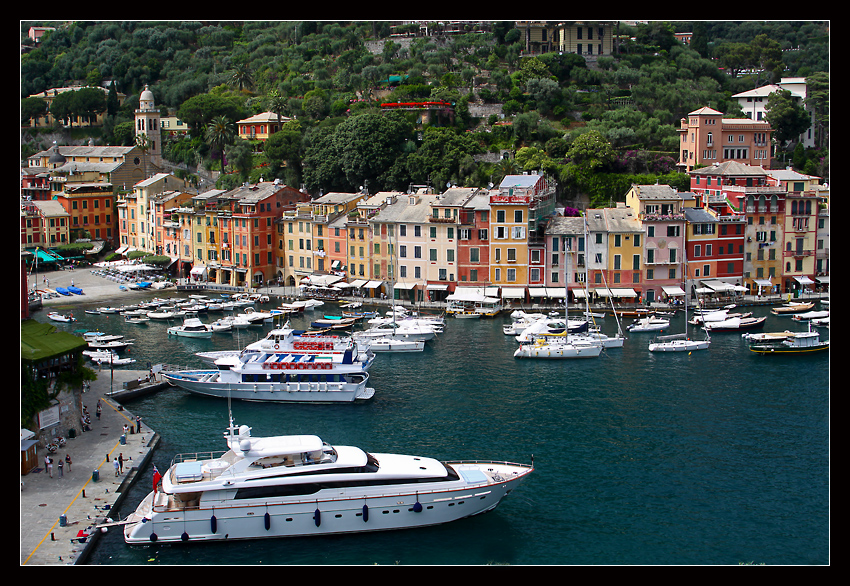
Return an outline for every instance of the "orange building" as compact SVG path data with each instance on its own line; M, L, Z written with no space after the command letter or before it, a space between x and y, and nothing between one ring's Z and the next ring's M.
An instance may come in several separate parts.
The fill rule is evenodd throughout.
M752 165L769 167L772 129L766 121L755 121L747 118L739 119L723 119L723 114L711 108L705 107L689 113L687 118L681 118L680 136L680 160L678 165L683 172L688 172L698 165L708 165L730 161Z

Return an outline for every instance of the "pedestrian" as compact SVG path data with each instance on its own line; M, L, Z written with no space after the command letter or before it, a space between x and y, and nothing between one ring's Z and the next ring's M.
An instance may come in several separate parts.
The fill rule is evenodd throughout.
M136 433L140 433L141 431L141 419L140 415L137 415L136 418Z
M69 473L70 471L71 473L71 468L72 462L71 458L69 454L66 454L65 461L67 465Z
M98 402L96 406L96 416L99 421L101 417L101 411L102 411L100 399L98 399Z
M115 472L115 476L118 477L119 475L119 463L118 459L113 459L113 467Z
M59 478L63 478L63 462L61 458L58 461L57 465L58 471L58 476Z
M123 465L124 461L123 457L123 453L119 453L118 461L119 465L119 469L122 474L123 472Z
M52 478L52 462L51 458L47 455L45 457L45 468L46 468L48 472L50 477Z

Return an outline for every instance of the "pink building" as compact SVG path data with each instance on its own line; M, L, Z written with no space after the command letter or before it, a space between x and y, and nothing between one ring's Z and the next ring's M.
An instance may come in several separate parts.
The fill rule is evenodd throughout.
M756 121L745 118L741 119L726 119L721 112L705 107L694 111L681 120L680 135L680 160L678 165L683 172L688 172L698 165L709 165L731 161L752 165L769 167L772 129L766 121Z

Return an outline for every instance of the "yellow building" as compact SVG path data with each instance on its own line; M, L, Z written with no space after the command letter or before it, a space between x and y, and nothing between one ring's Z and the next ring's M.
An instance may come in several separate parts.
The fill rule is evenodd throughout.
M587 257L588 285L598 297L613 297L619 300L629 301L638 297L642 290L642 284L644 229L635 211L621 202L616 208L591 209L586 211L589 236L587 244Z
M291 119L282 115L279 122L277 113L269 112L264 112L242 120L237 121L238 137L247 140L258 140L265 141L273 134L281 129L281 126Z
M528 218L532 197L524 193L513 193L511 189L509 193L498 192L490 195L490 242L489 247L490 269L490 281L493 286L516 287L525 288L528 282Z

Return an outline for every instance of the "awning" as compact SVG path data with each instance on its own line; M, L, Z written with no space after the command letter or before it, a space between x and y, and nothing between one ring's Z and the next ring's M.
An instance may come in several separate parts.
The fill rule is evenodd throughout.
M501 297L504 299L506 298L515 299L525 299L525 288L516 288L502 287Z
M734 285L720 281L714 280L716 281L704 281L702 284L707 287L718 293L734 291Z
M676 286L662 286L662 291L669 296L682 296L686 294L680 287Z
M328 287L333 284L343 279L343 277L335 275L311 275L309 278L310 285L311 284L322 287Z
M207 271L207 267L203 265L201 266L193 266L190 273L193 276L201 277L205 276Z
M529 287L528 290L529 297L533 298L538 297L547 297L547 289L544 287Z
M356 280L352 282L351 281L351 286L355 288L360 288L367 284L369 282L366 280Z
M632 297L636 297L637 293L634 289L618 288L607 289L601 288L597 288L596 292L599 296L606 297L625 298Z
M825 284L829 284L829 276L819 276L821 277L816 277L815 279L818 283Z
M383 284L383 281L377 280L372 280L374 281L369 281L365 286L366 288L371 289L375 289L379 287Z
M772 287L772 283L770 279L755 279L754 281L758 286L763 287Z
M814 284L814 280L813 282L809 277L805 276L801 276L797 277L795 276L794 278L799 284L804 285L809 285Z
M427 284L425 289L432 290L448 290L448 284Z
M572 290L574 297L578 299L582 299L586 297L586 290L583 288L577 288Z
M547 296L553 298L566 298L566 293L563 288L556 288L546 287ZM581 289L582 294L585 292Z
M417 283L415 282L400 282L394 284L394 289L399 290L410 290L416 287Z

